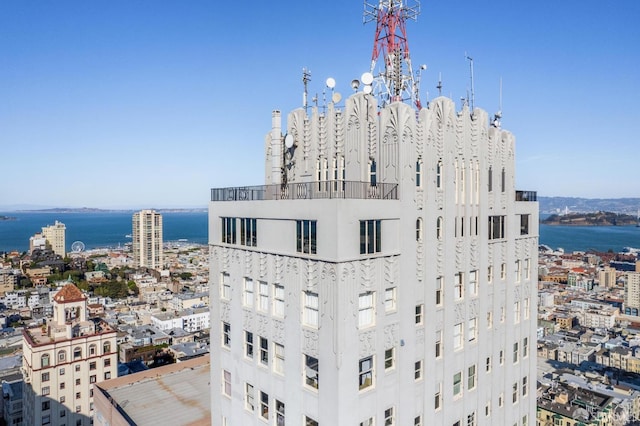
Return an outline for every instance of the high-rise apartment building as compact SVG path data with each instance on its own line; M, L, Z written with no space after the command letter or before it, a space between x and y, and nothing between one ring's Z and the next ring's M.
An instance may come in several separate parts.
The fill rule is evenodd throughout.
M62 222L55 221L54 225L49 225L42 228L42 235L45 239L47 243L55 254L65 257L66 253L66 242L65 237L66 231L66 227Z
M603 288L612 288L616 286L617 275L616 274L616 269L608 266L605 266L603 270L599 271L599 286Z
M25 382L23 400L23 412L24 424L33 425L51 425L84 426L92 424L93 408L93 387L95 383L117 377L117 362L116 331L103 320L87 318L87 298L73 283L64 286L53 298L53 318L41 326L25 329L23 333L23 374Z
M640 316L640 272L627 272L626 276L627 280L624 287L624 313L627 315Z
M266 181L264 186L212 189L209 209L212 421L214 425L258 424L295 425L530 425L535 423L536 391L536 305L538 222L536 193L515 190L515 137L481 109L457 108L451 99L439 96L424 107L403 103L397 95L381 103L367 86L338 105L339 97L324 107L302 107L289 113L284 127L280 112L274 110L266 147ZM370 84L371 76L362 76L362 83Z
M162 269L163 263L163 228L162 215L152 210L143 210L133 214L132 223L132 247L135 265L141 267L147 267L153 269Z

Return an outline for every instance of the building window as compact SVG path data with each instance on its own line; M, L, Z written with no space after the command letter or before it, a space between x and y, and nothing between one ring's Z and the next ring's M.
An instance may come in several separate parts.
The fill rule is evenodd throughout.
M76 414L77 413L81 412L81 407L80 405L76 405L75 410ZM81 420L77 420L76 425L79 426L83 423L82 422ZM79 424L77 423L80 422Z
M269 418L269 398L267 393L261 391L260 394L260 414L262 418L268 420Z
M529 221L530 215L528 214L524 214L520 215L520 235L528 235L529 233Z
M50 401L46 400L48 401L42 401L42 411L49 410L50 408Z
M42 382L46 382L49 381L50 377L50 376L49 372L45 372L41 374L41 380Z
M97 362L93 361L92 362L91 361L89 365L90 369L91 370L95 370L96 368L96 363Z
M390 348L385 350L385 371L387 371L394 368L395 364L395 352L394 348Z
M279 284L273 284L273 316L284 317L284 287Z
M229 274L225 272L221 273L221 298L226 300L230 300L231 297L231 293L230 278Z
M435 298L436 306L441 306L443 302L443 278L444 277L440 276L436 278L436 293Z
M264 338L265 337L260 337L260 362L264 365L268 366L269 358L268 339Z
M66 352L61 350L61 351L58 352L58 362L64 362L66 359Z
M522 357L525 358L528 356L528 337L526 337L523 339L522 352Z
M489 373L491 372L491 357L487 357L486 360L486 372Z
M64 403L65 401L65 396L61 396L60 399L60 403Z
M50 388L49 386L46 386L42 387L41 391L41 395L48 395L50 392Z
M104 361L104 367L109 367L111 364L111 360L110 358L106 358Z
M61 390L65 389L65 382L60 382L59 387Z
M461 271L455 275L455 279L454 294L456 300L460 300L464 298L464 275Z
M222 229L222 242L229 244L236 244L236 218L226 217L221 217Z
M91 375L90 378L90 383L96 383L96 375Z
M359 360L359 390L365 389L373 385L373 357L369 356Z
M223 321L222 326L222 342L223 346L229 348L230 346L230 324Z
M435 345L435 357L439 359L442 355L442 330L437 330L436 332Z
M462 348L463 346L464 338L464 334L463 323L458 323L454 325L453 341L454 345L454 350L458 350Z
M473 390L476 386L476 366L475 364L468 367L468 390Z
M436 188L440 189L443 185L442 186L443 180L443 163L442 161L438 161L436 167Z
M45 415L43 416L42 417L42 425L49 425L51 423L50 419L50 415Z
M440 215L437 219L436 224L436 236L439 241L441 241L443 236L444 229L443 228L443 219Z
M501 215L492 215L494 216L489 216L488 221L488 232L489 232L488 236L489 240L505 238L505 227L506 223L505 216Z
M488 417L491 415L491 400L488 400L485 406L485 416Z
M469 285L468 285L470 294L473 298L474 297L478 295L478 270L474 270L469 272Z
M499 364L502 365L503 365L504 361L504 352L505 351L501 350L499 352Z
M502 168L501 173L501 192L505 192L506 186L506 175L505 168Z
M477 325L478 323L477 318L473 318L468 320L468 341L471 343L476 341L477 339Z
M503 406L504 400L504 396L502 392L501 392L498 397L498 406L501 407Z
M82 352L81 348L75 348L73 352L73 355L74 359L77 359L82 357Z
M442 408L442 383L437 383L436 388L436 390L434 400L434 408L436 411Z
M490 285L492 283L493 279L493 266L488 266L487 273L487 281Z
M75 385L78 386L81 384L81 380L80 378L76 378L75 381Z
M269 297L268 284L263 281L258 281L259 300L259 304L258 309L264 312L268 312L269 308Z
M240 244L247 246L257 246L256 225L256 219L250 218L241 218L240 221Z
M391 426L395 424L395 420L394 407L390 407L385 410L384 415L384 425L387 426Z
M89 355L92 356L96 355L96 346L93 344L89 346Z
M420 188L421 186L422 188L422 160L419 156L416 162L416 187Z
M475 415L475 411L474 411L467 416L467 426L475 426L476 424Z
M505 280L506 278L506 263L502 263L501 266L501 271L500 276L501 274L501 280Z
M245 331L245 356L249 358L253 358L254 350L253 333L248 331Z
M275 402L276 424L276 426L284 426L285 424L285 404L282 402L276 399Z
M247 383L245 383L245 407L247 410L254 411L254 388L251 384Z
M319 385L319 363L317 358L308 355L304 355L305 359L305 384L311 388L318 389Z
M492 311L488 311L490 312L487 312L487 328L492 328L493 324L493 320Z
M462 372L458 372L454 374L453 379L453 396L456 397L460 396L462 393Z
M515 282L518 283L521 281L522 273L522 264L520 260L516 260L515 263Z
M254 306L254 283L252 279L244 277L244 296L243 303L244 301L244 306L251 308Z
M274 342L273 346L274 350L274 355L273 360L274 358L273 367L274 371L279 374L284 374L284 359L285 355L284 350L284 346Z
M524 318L525 320L529 319L530 315L530 300L528 297L524 299Z
M414 418L414 426L421 426L423 425L422 420L422 416L418 416Z
M359 328L363 328L368 327L374 324L374 292L367 292L359 295L359 302L358 325Z
M313 220L296 220L296 241L297 253L316 254L317 238L317 221Z
M360 254L372 254L381 252L381 220L362 220L360 223Z
M492 192L493 180L493 171L491 165L488 170L488 192Z
M371 417L366 420L362 422L359 423L359 426L374 426L375 424L374 419L375 418Z
M303 323L308 326L316 328L319 326L319 307L318 294L306 291L303 294Z
M50 358L48 354L43 354L41 357L41 366L42 368L49 367L50 363Z
M518 382L514 382L513 386L512 387L512 403L517 403L518 399Z
M75 397L75 399L81 399L81 394L80 392L76 392Z
M104 379L107 380L111 379L111 372L105 372L104 375Z
M318 422L311 418L307 416L305 416L305 422L304 426L318 426Z
M376 186L377 184L377 165L375 160L371 159L369 162L369 181L371 186Z
M422 218L417 218L416 221L416 240L417 242L421 242L423 238L423 222Z
M515 302L514 303L514 324L518 324L520 321L520 303L521 302L517 301Z
M423 313L424 305L420 304L415 306L415 324L418 325L422 325L423 323Z
M416 361L414 365L414 378L416 381L422 379L422 360L418 360L420 361Z
M66 411L65 409L61 409L59 412L60 419L61 418L67 417L66 416Z
M385 291L385 311L388 312L395 311L396 307L396 287L390 287L392 288L387 288Z
M107 354L111 352L111 347L110 342L105 342L103 345L103 354Z
M76 372L79 372L81 368L81 365L80 364L76 364L75 367L74 366Z
M223 372L223 394L226 396L231 397L231 374L229 371L225 370Z

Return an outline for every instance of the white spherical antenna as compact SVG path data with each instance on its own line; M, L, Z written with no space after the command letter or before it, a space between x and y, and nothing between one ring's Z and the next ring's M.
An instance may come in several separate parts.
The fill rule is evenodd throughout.
M336 83L335 79L331 77L328 77L326 81L326 86L331 89L332 89L335 87Z
M332 95L332 102L335 104L339 103L342 98L341 94L337 92Z
M360 81L356 79L355 79L351 81L351 86L355 92L358 88L360 84Z
M361 79L362 83L366 85L368 85L372 84L374 79L373 75L369 72L366 72L362 74Z
M294 139L292 135L291 134L287 134L284 139L285 145L286 148L290 149L294 144Z
M372 86L370 85L365 85L365 87L363 89L363 93L367 94L371 94L372 92Z
M83 242L79 241L76 241L72 243L71 247L71 251L75 253L78 253L84 251L85 247L85 245Z

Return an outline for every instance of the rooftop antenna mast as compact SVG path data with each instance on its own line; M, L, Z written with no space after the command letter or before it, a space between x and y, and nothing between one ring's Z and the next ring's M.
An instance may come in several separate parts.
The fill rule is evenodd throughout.
M303 77L302 79L304 87L303 98L303 106L305 110L305 113L308 112L308 84L311 80L311 73L307 68L303 68Z
M470 105L471 111L473 114L474 106L474 98L475 94L474 89L474 76L473 59L465 53L465 58L469 61L470 67L470 79L471 89L470 87L471 92Z
M493 125L498 128L501 126L502 110L502 77L500 77L499 88L499 108L497 112L494 115Z
M411 19L416 20L420 10L420 0L380 0L376 3L369 3L364 0L364 23L375 21L376 25L370 72L375 76L376 89L373 93L378 96L381 105L397 101L410 100L419 110L421 106L417 97L418 92L412 68L406 32L406 20ZM376 64L381 55L384 63L384 69L376 74Z
M443 89L442 81L442 77L440 72L439 74L438 85L436 87L438 90L438 96L441 96L442 94L442 87Z

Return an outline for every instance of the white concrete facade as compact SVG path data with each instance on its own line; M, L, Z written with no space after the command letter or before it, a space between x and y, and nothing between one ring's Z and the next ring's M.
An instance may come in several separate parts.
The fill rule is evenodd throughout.
M347 98L343 110L329 104L327 112L296 110L288 115L286 129L281 128L280 112L273 112L273 128L266 140L267 187L213 189L209 208L212 424L217 425L282 424L331 425L522 424L535 422L535 369L538 206L534 194L514 190L514 136L490 124L488 114L480 109L456 111L453 101L440 96L420 111L398 101L378 110L375 99L360 92ZM281 135L291 135L295 144L288 150Z

